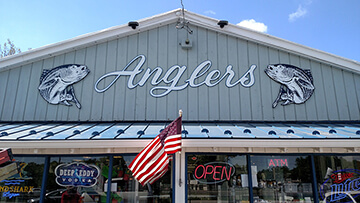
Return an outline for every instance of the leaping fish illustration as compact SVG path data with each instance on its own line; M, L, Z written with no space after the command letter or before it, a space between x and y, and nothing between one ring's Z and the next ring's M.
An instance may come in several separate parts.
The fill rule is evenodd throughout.
M313 93L315 88L313 84L313 78L310 70L304 70L295 66L286 64L276 64L272 65L268 65L266 69L265 68L265 73L272 79L277 82L281 84L278 96L273 103L271 107L275 108L279 102L284 101L282 104L284 106L292 103L299 104L306 102L310 98Z
M59 66L49 70L44 69L40 79L40 84L38 88L41 96L48 102L51 104L63 104L68 106L72 106L69 102L74 102L76 106L80 109L81 105L75 96L74 89L72 85L78 82L84 78L89 74L90 70L85 65L71 64Z

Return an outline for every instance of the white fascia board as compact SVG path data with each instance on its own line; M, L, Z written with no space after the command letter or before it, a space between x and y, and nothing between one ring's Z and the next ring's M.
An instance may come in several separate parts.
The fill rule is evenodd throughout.
M281 140L273 139L222 139L213 140L195 139L182 139L182 146L191 148L198 147L198 148L205 147L248 147L253 148L257 147L264 148L328 148L360 148L360 142L355 141L350 139L325 139L327 140L319 139L296 140L288 139L279 139Z
M111 27L103 30L86 34L67 40L27 51L0 59L0 72L8 69L12 67L18 66L35 61L65 53L66 52L77 50L82 48L112 40L123 37L135 34L145 31L167 24L172 23L177 21L178 17L178 13L179 9L178 9L159 15L158 15L138 21L139 25L136 29L133 29L127 25L123 25Z
M360 62L353 60L348 59L302 45L286 40L272 36L271 35L259 32L243 27L236 25L230 24L230 23L223 28L220 28L217 24L219 20L206 17L200 15L195 13L187 12L185 15L186 19L190 22L190 28L192 24L195 25L208 28L210 30L226 34L234 37L238 37L261 44L267 46L275 48L288 52L309 58L324 63L328 63L334 66L342 68L353 72L360 73Z
M75 148L82 149L86 149L90 148L94 149L101 148L135 148L144 147L152 140L146 139L148 140L122 140L119 139L115 140L56 140L48 141L44 140L40 141L0 141L0 148L24 149L63 149L70 149Z
M139 20L139 26L134 30L130 27L126 25L116 26L96 32L90 33L57 43L38 48L18 54L6 57L0 60L0 72L16 66L64 53L68 51L73 51L88 46L104 42L131 35L167 24L175 22L181 17L182 9L177 9L172 11L141 20ZM325 52L311 48L292 42L266 34L231 24L228 25L221 29L217 24L219 20L211 18L187 11L185 11L185 20L189 21L191 25L201 26L201 27L228 35L241 38L288 52L309 58L324 63L328 63L336 67L358 73L360 73L360 62L348 59Z
M196 148L221 147L234 148L238 147L261 148L360 148L360 142L349 139L308 139L306 140L280 139L281 140L273 139L211 139L207 140L201 139L182 139L182 148ZM40 141L0 141L0 148L27 149L37 148L38 149L69 149L74 148L83 149L114 148L144 148L152 139L146 139L124 140L119 139L115 140L58 140L48 141L44 140Z

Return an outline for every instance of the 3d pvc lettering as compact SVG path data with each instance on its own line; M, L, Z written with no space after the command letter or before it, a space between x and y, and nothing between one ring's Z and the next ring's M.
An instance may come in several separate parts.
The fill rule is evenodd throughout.
M186 66L174 65L167 70L161 78L163 70L160 66L153 69L147 68L146 70L142 69L146 60L145 55L139 55L134 58L120 71L116 71L108 73L100 77L96 82L94 87L96 92L101 93L106 91L122 76L129 76L127 83L127 87L131 89L144 86L147 81L153 76L151 80L151 85L156 86L150 89L150 94L154 97L161 97L165 96L171 92L182 90L189 86L195 88L204 85L211 87L218 85L223 80L226 78L225 85L230 88L240 84L244 87L250 87L255 83L254 72L256 65L251 65L249 69L245 72L241 78L234 82L231 81L234 79L235 73L232 69L233 68L230 64L226 68L226 72L221 76L220 70L213 70L209 72L212 65L212 61L207 60L199 64L190 75L190 76L183 84L179 84L181 78L184 74L187 68ZM108 85L103 88L98 88L99 83L105 79L105 78L116 76ZM143 73L139 81L135 83L135 79L142 71ZM133 70L126 70L133 64L135 65L136 60L138 62ZM170 86L158 86L162 82ZM202 76L206 76L203 81L198 81Z

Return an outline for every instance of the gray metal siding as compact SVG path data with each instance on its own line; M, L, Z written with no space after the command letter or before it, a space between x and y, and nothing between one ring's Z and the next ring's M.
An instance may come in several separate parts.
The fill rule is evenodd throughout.
M22 69L17 68L16 69L12 69L9 71L8 78L8 82L7 87L4 92L5 92L5 99L3 105L2 119L3 117L4 119L5 120L10 120L12 117L14 111L17 91L19 87L20 89L22 88L20 87L19 86L19 82L20 70ZM15 81L15 83L8 83L12 81Z
M345 86L346 97L342 99L345 99L347 103L349 108L348 108L350 116L350 119L353 120L359 119L359 98L360 94L359 89L356 88L356 84L355 82L356 80L359 85L360 79L358 75L356 75L352 74L346 71L343 71L344 82Z
M254 121L360 120L360 76L354 73L270 47L253 42L198 27L192 26L194 33L190 36L185 30L175 30L175 23L107 42L98 44L15 68L0 73L0 85L1 121L95 121L170 120L176 117L180 108L184 111L184 120L201 121L227 120ZM213 63L210 70L220 69L222 77L227 66L231 65L235 74L234 80L238 80L249 68L254 63L257 67L254 72L255 84L249 88L244 87L239 84L231 88L227 88L224 80L214 87L201 86L196 88L188 87L180 91L173 91L165 97L156 98L151 96L148 91L153 87L150 83L152 76L144 86L131 89L127 88L128 76L122 76L113 86L103 93L97 93L94 89L94 85L97 79L107 73L123 69L133 58L141 53L146 56L143 73L148 67L152 70L160 66L163 70L162 77L168 68L175 65L186 66L187 69L178 84L183 84L197 66L205 60L209 60ZM91 72L85 79L74 85L75 93L82 106L80 110L76 106L54 105L48 104L40 95L38 89L40 76L43 70L70 63L84 64L88 66ZM310 69L314 78L315 91L311 98L303 104L283 106L279 104L276 108L272 108L272 104L278 94L280 85L269 78L264 72L267 64L285 63L294 65L304 69ZM180 48L179 43L188 37L193 43L192 49L187 50ZM106 87L115 77L110 77L99 83L99 87ZM142 74L138 74L134 81L136 83L141 80ZM133 70L134 64L128 68ZM199 79L204 80L205 75Z

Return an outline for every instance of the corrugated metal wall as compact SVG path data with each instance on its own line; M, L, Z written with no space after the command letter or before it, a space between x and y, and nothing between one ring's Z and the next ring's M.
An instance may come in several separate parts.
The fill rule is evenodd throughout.
M175 30L175 24L170 24L159 28L63 54L6 71L0 72L0 111L1 121L66 121L163 120L174 119L178 114L179 108L184 111L184 120L253 120L257 121L336 120L359 120L360 82L360 76L344 70L252 42L193 26L193 34L189 35L185 30ZM94 90L95 81L106 73L122 69L135 57L140 54L146 55L146 61L142 69L161 67L165 71L173 65L187 66L187 70L181 79L178 85L184 84L184 80L188 79L191 73L202 61L209 60L213 63L211 70L218 69L223 74L227 65L232 65L236 75L234 79L240 78L249 68L253 64L257 65L255 72L255 83L251 88L246 88L240 85L230 88L225 87L225 80L213 87L201 86L197 88L188 87L180 91L174 91L164 97L154 98L149 94L149 90L153 87L150 83L151 79L142 87L131 89L127 88L128 77L123 76L109 89L103 93L99 93ZM74 85L75 93L82 106L81 110L74 106L56 105L48 104L40 95L38 89L40 77L43 69L51 69L57 66L71 63L86 64L92 72L84 79ZM283 63L295 65L303 69L311 69L314 80L315 91L312 97L304 104L272 107L273 102L277 96L280 85L269 78L264 72L267 64ZM193 48L185 51L178 43L187 38L193 42ZM113 80L108 78L98 85L102 88ZM134 81L139 81L141 76L137 76Z

